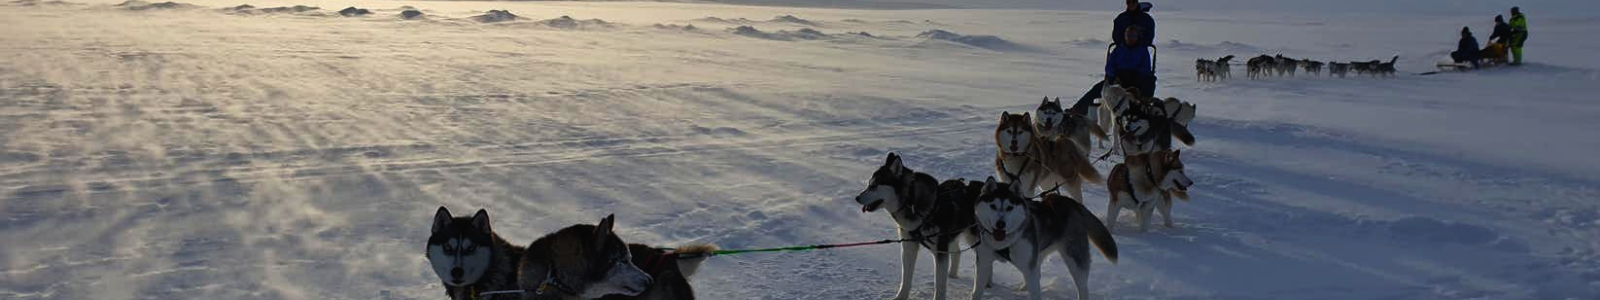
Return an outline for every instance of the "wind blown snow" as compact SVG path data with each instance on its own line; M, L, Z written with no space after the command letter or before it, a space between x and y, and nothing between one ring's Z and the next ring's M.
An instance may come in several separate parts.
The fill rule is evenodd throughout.
M635 2L459 2L290 0L149 2L20 0L0 3L0 281L0 299L442 299L444 290L422 255L434 210L441 205L461 213L487 208L499 233L518 245L559 228L617 214L617 231L626 241L668 246L704 241L729 249L892 239L895 225L881 214L862 214L852 199L887 151L904 155L908 167L940 177L980 179L993 174L993 128L1001 111L1032 111L1042 95L1073 100L1100 77L1114 5L1086 4L1079 10L944 9L896 10ZM1160 93L1199 105L1191 129L1200 140L1183 157L1196 184L1174 210L1177 226L1141 233L1118 225L1119 264L1096 258L1090 292L1097 299L1600 299L1600 155L1600 121L1600 60L1593 59L1600 18L1539 8L1578 4L1541 1L1526 6L1532 31L1524 67L1427 76L1463 25L1485 33L1499 4L1475 14L1320 14L1321 3L1261 10L1207 9L1204 1L1158 4ZM898 282L898 247L882 246L807 252L712 257L692 280L701 299L883 299L893 294ZM1284 78L1198 82L1188 61L1231 55L1277 54L1328 61L1400 56L1398 78ZM1076 292L1056 257L1043 267L1045 296L1062 299ZM966 7L951 0L872 1L863 7ZM932 258L923 256L913 297L932 298ZM958 300L972 287L971 253L950 288ZM1085 202L1096 213L1106 208L1105 187L1088 187ZM1017 286L1022 276L998 265L998 285ZM320 8L364 8L370 15L347 17ZM1018 299L1027 294L1001 287L991 299Z

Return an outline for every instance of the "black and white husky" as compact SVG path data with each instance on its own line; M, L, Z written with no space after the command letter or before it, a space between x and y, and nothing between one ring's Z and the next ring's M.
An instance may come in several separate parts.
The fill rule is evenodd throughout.
M914 171L904 166L900 156L890 152L884 164L874 172L865 189L855 199L862 207L862 212L871 212L883 208L897 224L902 239L919 239L902 243L902 270L900 287L894 299L907 299L910 293L916 259L920 248L925 248L934 253L935 263L935 299L946 299L946 289L947 279L956 277L959 261L959 253L962 244L970 244L975 240L974 215L971 209L981 187L979 183L957 179L945 181L942 185L931 175ZM958 237L967 243L957 242Z
M478 299L520 299L520 295L490 295L479 297L482 292L517 289L516 263L520 260L525 248L508 243L491 229L488 213L480 208L473 217L455 217L442 205L437 211L433 222L432 231L427 243L426 256L436 274L440 278L448 296L455 300Z
M681 247L671 253L641 244L626 244L613 231L615 216L609 215L595 225L585 224L573 225L537 239L529 245L520 263L516 265L519 275L516 281L523 292L523 299L649 299L653 300L694 299L694 292L688 281L709 253L716 250L714 246L701 244Z
M1045 195L1041 201L1032 201L1018 194L1013 188L990 177L983 186L974 209L978 220L979 242L974 248L976 255L976 276L971 299L980 300L992 277L994 260L1010 262L1023 274L1030 299L1041 299L1041 264L1051 252L1059 254L1065 262L1074 280L1079 299L1086 299L1089 295L1087 282L1092 258L1089 248L1091 242L1108 259L1115 263L1118 257L1115 240L1097 217L1079 202L1068 197L1055 194Z

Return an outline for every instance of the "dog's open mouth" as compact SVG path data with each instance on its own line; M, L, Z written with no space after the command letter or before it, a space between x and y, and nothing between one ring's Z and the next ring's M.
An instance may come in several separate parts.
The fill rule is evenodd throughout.
M862 212L870 212L874 211L880 207L883 203L885 201L881 199L872 202L862 207Z
M1001 228L1003 229L997 229L993 231L992 232L992 237L993 235L995 241L999 242L1000 241L1005 241L1007 236L1005 229Z

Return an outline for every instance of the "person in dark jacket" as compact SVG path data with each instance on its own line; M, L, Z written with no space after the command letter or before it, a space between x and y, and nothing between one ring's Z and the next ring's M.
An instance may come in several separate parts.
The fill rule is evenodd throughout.
M1505 21L1501 15L1497 15L1494 20L1495 24L1491 36L1486 41L1490 43L1504 43L1508 44L1512 31L1512 27L1507 23Z
M1512 37L1512 28L1503 18L1503 16L1497 15L1494 20L1495 21L1494 30L1490 37L1487 39L1483 49L1480 53L1479 60L1488 61L1492 61L1497 64L1509 62L1508 54L1509 54L1508 48Z
M1134 46L1148 46L1153 44L1153 40L1155 36L1155 22L1151 16L1141 8L1138 0L1126 0L1126 10L1118 15L1114 20L1113 29L1111 36L1111 40L1113 44L1121 44L1123 40L1122 36L1128 27L1137 25L1142 28L1142 36Z
M1469 62L1473 68L1478 68L1479 50L1477 41L1472 35L1468 27L1463 27L1457 50L1451 53L1452 60L1457 63Z

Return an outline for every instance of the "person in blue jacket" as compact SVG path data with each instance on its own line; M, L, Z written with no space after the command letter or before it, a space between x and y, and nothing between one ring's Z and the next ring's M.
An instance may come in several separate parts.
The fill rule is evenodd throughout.
M1135 43L1144 36L1142 26L1134 25L1127 28L1124 35L1124 43L1115 46L1108 58L1105 68L1105 75L1121 86L1136 88L1139 94L1147 98L1154 94L1156 79L1150 55L1149 48Z
M1121 43L1117 43L1108 57L1104 71L1106 79L1097 83L1088 91L1072 106L1071 110L1080 114L1088 113L1092 100L1100 97L1104 85L1108 83L1119 85L1143 97L1151 97L1156 87L1156 79L1148 46L1135 46L1142 37L1144 28L1140 26L1132 25L1125 29L1123 38Z

